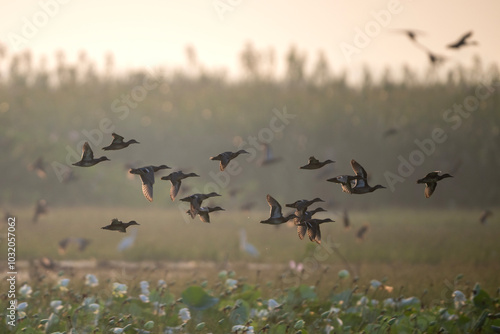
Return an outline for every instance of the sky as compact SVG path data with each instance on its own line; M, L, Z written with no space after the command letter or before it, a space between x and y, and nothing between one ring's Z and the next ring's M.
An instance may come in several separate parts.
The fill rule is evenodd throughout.
M63 50L69 61L76 62L78 53L83 50L102 67L106 55L110 53L114 55L116 69L166 67L164 68L188 67L185 50L188 45L194 47L200 62L210 69L227 69L229 76L238 76L240 69L239 55L246 43L251 42L257 50L275 49L277 75L283 72L285 55L292 45L307 56L308 69L314 64L320 51L325 54L334 74L345 70L351 76L358 76L365 65L378 74L387 66L397 72L405 63L419 72L428 68L429 62L424 51L414 46L398 29L415 29L423 32L418 40L434 52L447 57L446 66L471 64L474 56L479 55L485 65L498 62L500 55L500 19L500 1L494 0L467 1L461 0L420 1L396 0L317 0L313 1L213 0L198 1L144 0L140 1L96 0L38 0L2 2L0 6L0 40L11 53L29 49L38 59L42 54L51 59L57 50ZM456 51L447 49L446 45L458 40L461 35L471 30L478 45L466 47Z

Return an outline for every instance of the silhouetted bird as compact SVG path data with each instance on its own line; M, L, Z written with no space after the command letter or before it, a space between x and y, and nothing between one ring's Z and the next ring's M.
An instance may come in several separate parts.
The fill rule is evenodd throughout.
M457 42L450 44L446 47L457 49L463 46L472 45L476 45L478 44L477 41L466 41L472 36L473 32L471 31L462 36Z
M351 166L355 173L358 178L354 182L354 187L352 187L352 194L364 194L372 192L378 189L387 188L381 185L376 185L372 187L368 185L368 175L363 167L353 159L351 162Z
M44 157L38 157L35 161L35 162L29 165L28 168L30 170L35 172L39 178L44 179L48 176L47 175L45 169L45 164L43 158Z
M315 198L311 200L298 200L292 203L288 204L286 204L286 207L294 208L298 211L305 212L310 205L317 202L325 202L320 198Z
M39 216L43 214L47 214L48 210L47 202L43 199L39 199L36 204L33 218L33 222L36 223L38 220Z
M88 239L76 237L69 237L59 241L59 254L64 255L66 252L67 248L69 244L74 243L78 246L78 251L83 252L87 247L90 243L91 241Z
M441 175L438 175L442 172L440 171L435 171L427 174L427 175L422 178L417 180L417 184L420 184L425 183L426 187L425 188L425 197L427 198L431 197L431 196L435 190L437 185L437 182L445 178L454 177L451 175L446 173Z
M392 29L395 31L399 33L404 33L412 42L416 42L417 44L417 39L416 41L417 36L424 35L425 33L421 31L412 29Z
M201 221L206 223L210 223L210 218L209 213L217 211L224 211L226 210L218 206L215 207L201 207L199 208L197 213L200 218ZM189 209L186 213L191 214Z
M116 218L113 218L110 224L101 228L102 229L114 231L120 231L118 232L126 233L126 230L129 226L134 225L141 225L134 221L134 220L127 222L129 223L124 223Z
M181 180L182 180L189 177L198 177L200 176L194 173L185 174L181 171L175 171L177 172L173 172L168 175L161 178L161 180L170 180L171 184L170 193L170 197L172 201L174 201L177 194L178 194L181 184Z
M230 151L224 152L214 157L210 157L210 160L216 160L220 161L220 170L223 171L231 160L235 158L241 154L248 154L248 152L244 150L240 150L236 152L228 152Z
M361 241L364 240L364 237L369 228L370 227L366 224L365 224L359 228L356 234L356 238Z
M308 164L307 164L298 168L303 169L305 169L310 170L322 168L324 166L331 163L332 163L336 162L329 159L328 159L322 162L321 162L313 156L310 156L308 160Z
M482 212L479 219L480 223L485 224L486 224L488 218L493 215L493 212L489 210L486 210Z
M92 150L89 145L88 142L85 142L82 148L82 153L81 160L75 163L73 163L74 166L87 167L93 166L98 163L104 161L109 161L108 157L103 156L97 159L94 159L94 155Z
M300 223L300 225L303 225L307 227L307 233L310 240L310 241L315 242L319 244L321 244L321 237L320 224L328 222L335 222L329 218L325 218L327 219L310 219L304 222Z
M259 167L260 166L264 166L268 165L282 161L282 157L275 157L273 153L273 151L270 145L266 143L262 143L261 146L264 150L263 149L263 154L261 158L258 162Z
M285 217L283 216L282 211L281 205L271 196L268 194L266 198L268 203L270 207L270 216L268 219L260 221L260 223L265 224L269 224L274 225L286 223L288 221L294 218L296 218L296 214L291 214Z
M150 166L132 169L128 172L131 174L135 174L140 176L142 183L142 190L145 197L148 201L153 202L153 185L155 181L154 173L162 169L167 169L171 168L165 165L161 165L159 166Z
M307 224L303 224L306 222L310 220L311 220L315 213L320 212L326 212L326 210L320 207L317 208L313 210L303 212L297 211L295 211L295 215L298 217L293 219L294 223L297 227L297 233L299 237L299 239L303 239L308 229L308 228Z
M446 58L442 56L436 54L428 50L427 49L427 54L432 65L438 65L446 60Z
M382 137L384 139L388 137L393 136L399 133L399 130L397 128L391 127L393 128L389 128L383 132Z
M190 204L190 209L188 212L193 220L201 208L201 203L205 200L212 197L220 196L222 196L214 192L212 192L208 194L199 194L199 193L191 195L187 197L180 199L180 201L189 202Z
M135 143L140 144L134 139L132 139L126 142L124 142L124 137L121 136L115 133L112 133L113 138L112 143L108 146L101 148L104 150L119 150L127 147L131 144Z

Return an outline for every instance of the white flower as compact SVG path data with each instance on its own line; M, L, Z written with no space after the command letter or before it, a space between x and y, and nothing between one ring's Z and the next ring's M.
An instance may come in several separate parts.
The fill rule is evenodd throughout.
M348 271L344 269L338 272L338 277L341 279L348 278L350 275L349 271Z
M29 285L25 284L20 288L19 293L24 297L30 297L32 293L32 289Z
M374 299L370 301L371 305L373 306L377 306L379 303L379 301Z
M58 286L61 291L68 291L68 289L67 287L70 281L70 279L66 278L62 278L64 279L60 279L57 286Z
M253 326L237 325L235 326L233 326L231 331L232 333L243 334L254 334L254 330Z
M363 296L357 303L358 306L365 306L368 302L369 301L367 297L365 296Z
M380 281L376 280L371 280L370 283L371 287L375 289L375 290L379 288L381 285L382 287L382 283Z
M88 307L92 313L97 314L99 312L99 308L100 308L99 304L93 303L88 306Z
M237 286L238 281L236 279L232 279L230 278L226 280L225 284L227 288L231 289L231 290L236 288Z
M94 287L98 286L99 283L97 277L95 275L91 274L86 274L85 279L85 285L90 287Z
M62 301L60 300L54 300L50 302L50 307L51 307L55 310L53 311L57 313L63 308L62 304Z
M159 281L158 279L157 287L160 288L165 288L167 287L167 283L164 280L160 279Z
M325 332L326 334L330 334L330 332L334 330L334 327L329 324L327 324L325 328Z
M112 329L113 334L121 334L125 331L123 330L125 329L117 327Z
M147 295L141 294L140 296L139 294L139 299L144 303L149 303L149 297Z
M456 309L458 309L465 305L466 299L465 295L461 292L461 291L457 290L453 292L452 296L454 299L454 304Z
M18 311L22 311L27 308L28 304L27 302L22 302L24 303L21 303L17 305L17 309Z
M331 307L330 311L329 312L334 314L338 314L341 310L340 308Z
M126 295L127 293L127 286L124 284L122 284L115 282L113 284L113 289L112 294L115 296L122 297Z
M410 297L403 299L398 303L400 307L401 306L405 307L410 306L415 306L418 304L420 304L420 300L416 297Z
M179 317L184 323L190 320L191 319L191 315L189 309L187 308L182 308L181 310L180 308L178 315Z
M270 312L274 311L275 308L279 306L279 304L273 299L269 299L267 305L268 303L268 309Z
M140 284L142 294L147 295L151 294L150 293L149 290L149 283L146 281L141 281Z
M395 300L394 302L393 298L388 298L383 301L384 308L385 307L395 307L396 305Z

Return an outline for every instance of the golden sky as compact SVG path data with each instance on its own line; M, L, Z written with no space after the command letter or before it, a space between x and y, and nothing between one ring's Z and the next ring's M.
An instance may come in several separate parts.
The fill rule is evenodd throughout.
M285 55L292 44L307 55L308 65L312 66L320 49L325 53L334 73L346 69L350 75L356 76L365 65L377 71L389 66L398 71L404 63L418 70L426 69L429 62L426 54L412 44L406 36L398 33L393 29L416 29L425 32L419 40L436 53L448 57L448 66L471 63L472 57L478 54L486 65L499 60L500 0L479 1L449 0L432 1L384 0L371 1L353 0L317 0L313 1L213 0L200 1L144 0L140 1L96 0L36 0L38 1L4 2L0 7L0 22L1 40L11 52L28 48L37 56L46 55L51 59L56 50L64 50L69 61L76 61L78 52L84 50L102 66L105 53L114 53L117 69L163 66L167 68L187 66L185 51L187 45L194 46L201 62L210 68L228 68L230 75L237 75L239 66L238 56L246 42L251 41L257 50L275 49L278 73L282 68ZM466 47L457 51L447 49L446 45L457 40L462 34L470 30L474 31L473 39L480 45ZM359 31L365 33L370 29L368 39L361 37Z

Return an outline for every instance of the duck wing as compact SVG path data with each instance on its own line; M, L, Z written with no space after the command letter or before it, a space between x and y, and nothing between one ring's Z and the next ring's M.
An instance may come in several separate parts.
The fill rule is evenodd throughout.
M172 201L174 201L176 196L178 193L180 189L181 183L180 179L179 181L171 181L172 185L170 189L170 197Z
M361 177L366 180L367 178L367 174L364 168L357 162L353 159L352 161L351 159L351 166L356 175Z
M267 201L270 207L271 207L270 212L270 217L273 218L277 218L282 217L282 208L280 204L271 196L268 193L267 197Z
M427 184L426 182L425 193L425 197L428 198L432 195L436 188L437 184L436 182L428 182Z
M85 161L93 160L94 158L93 152L88 142L85 142L82 149L82 160Z
M112 142L112 144L123 143L124 139L125 138L115 133L112 133L113 138L114 138Z
M307 227L304 225L298 225L297 228L297 233L300 240L304 240L303 239L307 231Z

